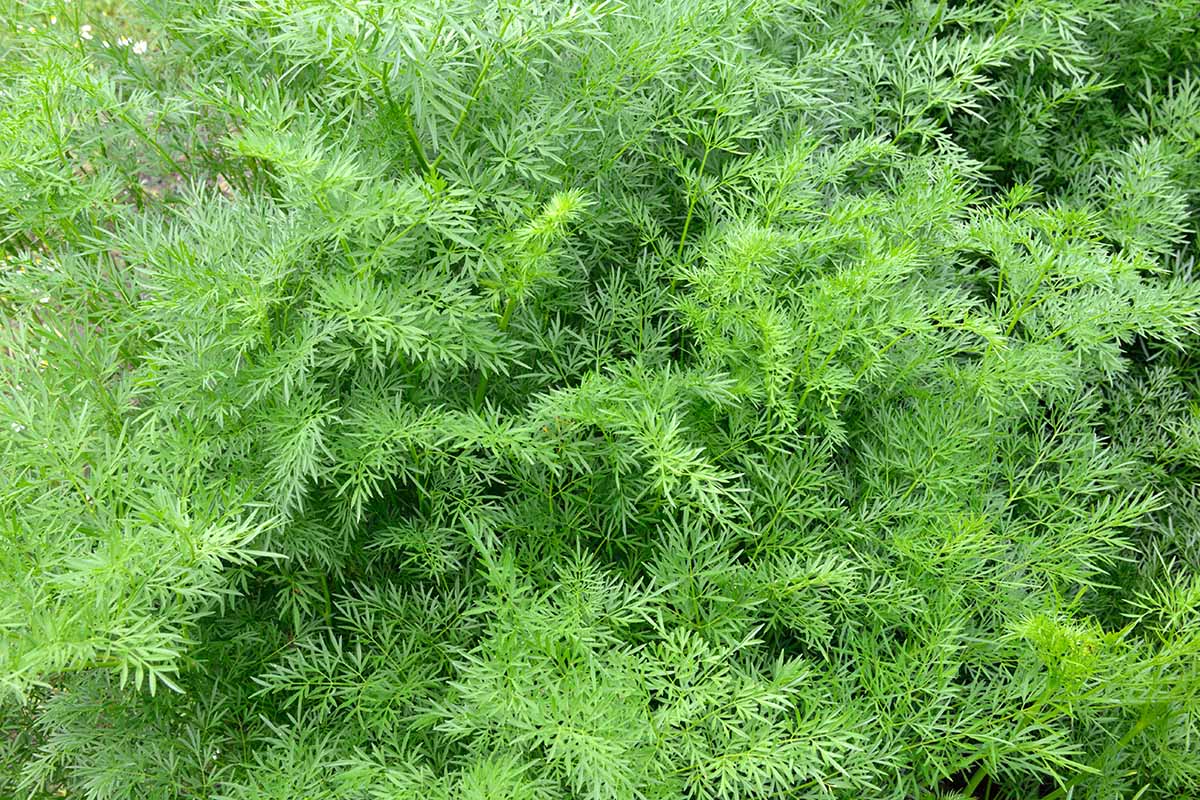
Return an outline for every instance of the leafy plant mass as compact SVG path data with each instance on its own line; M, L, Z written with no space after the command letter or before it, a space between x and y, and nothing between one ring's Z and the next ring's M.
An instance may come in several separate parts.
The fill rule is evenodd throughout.
M1193 277L1200 192L1200 3L1195 0L803 0L75 0L0 0L0 719L0 797L152 800L615 800L829 798L1184 798L1200 796L1200 295Z

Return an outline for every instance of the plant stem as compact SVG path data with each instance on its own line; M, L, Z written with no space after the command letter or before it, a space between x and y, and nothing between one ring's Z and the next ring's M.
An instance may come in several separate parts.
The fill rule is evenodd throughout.
M326 574L323 572L320 573L320 581L324 602L324 610L323 614L326 626L332 628L332 604L330 591Z
M489 375L485 372L481 372L476 387L473 400L473 407L478 412L482 407L488 386L489 380ZM501 333L505 332L508 327L516 306L516 297L509 297L497 327Z
M1079 773L1069 781L1041 799L1044 800L1059 800L1067 796L1068 792L1085 779L1088 775L1098 772L1100 765L1117 754L1129 744L1147 727L1159 718L1162 709L1155 705L1145 709L1138 721L1131 727L1121 739L1111 745L1089 765L1087 770Z
M698 199L698 192L689 192L689 201L688 208L677 251L677 259L681 258L694 212L695 205ZM697 180L702 180L707 160L711 151L710 145L706 140L705 149L697 174Z

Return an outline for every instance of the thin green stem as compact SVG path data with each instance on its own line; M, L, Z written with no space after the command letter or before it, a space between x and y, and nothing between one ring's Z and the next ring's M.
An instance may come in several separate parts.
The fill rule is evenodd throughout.
M689 203L676 255L676 259L681 259L686 242L695 207L699 197L699 191L689 191ZM712 150L710 145L706 140L705 149L697 174L697 182L702 180L708 157Z
M487 372L481 371L473 397L473 407L477 411L482 409L489 382L489 376ZM507 330L517 303L515 296L510 296L507 301L497 328L503 333Z
M494 61L496 50L489 50L485 57L468 98L462 109L450 134L449 138L452 142L457 136L466 120L470 110L478 99L479 93ZM498 38L502 39L508 28L513 18L511 14L505 17L498 34ZM436 169L446 155L444 150L437 155L431 166Z
M1088 777L1098 773L1101 766L1131 743L1137 736L1162 715L1162 707L1158 704L1147 707L1137 721L1125 734L1121 739L1111 745L1084 770L1046 796L1041 800L1059 800L1067 796L1068 792Z
M333 623L332 614L332 601L327 576L324 572L320 572L320 584L322 592L324 604L323 616L326 626L332 628Z

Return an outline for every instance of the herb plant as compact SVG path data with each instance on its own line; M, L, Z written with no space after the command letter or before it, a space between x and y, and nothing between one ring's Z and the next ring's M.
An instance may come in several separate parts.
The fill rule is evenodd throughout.
M0 744L0 796L19 798L278 800L719 800L785 798L1182 798L1200 796L1200 291L1193 279L1200 189L1200 3L1195 0L147 0L137 3L0 0Z

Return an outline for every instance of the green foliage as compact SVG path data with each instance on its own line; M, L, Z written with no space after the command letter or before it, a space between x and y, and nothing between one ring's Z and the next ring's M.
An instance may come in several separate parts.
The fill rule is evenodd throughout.
M793 798L1180 798L1200 795L1200 292L1194 279L1200 176L1200 5L1192 0L999 0L969 3L748 0L143 0L138 4L0 0L0 720L0 796L262 800L625 800Z

